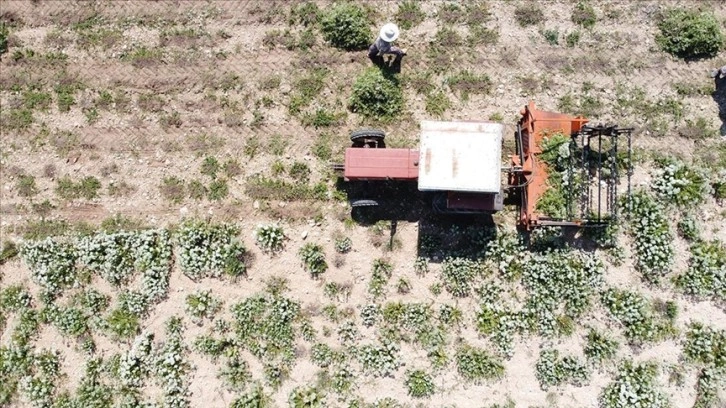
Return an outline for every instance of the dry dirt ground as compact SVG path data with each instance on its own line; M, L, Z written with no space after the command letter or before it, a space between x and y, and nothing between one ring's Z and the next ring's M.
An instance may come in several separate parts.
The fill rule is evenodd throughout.
M315 143L329 145L334 160L339 158L350 131L367 123L350 111L334 127L315 129L287 112L298 80L319 65L329 68L322 92L311 105L344 113L355 77L369 64L365 52L344 52L325 46L318 29L311 51L267 47L262 41L270 30L302 29L288 24L286 15L295 2L161 1L98 2L90 1L5 1L0 3L1 18L11 23L10 49L0 63L0 105L3 111L22 105L21 91L34 84L54 96L47 109L34 109L32 123L22 130L2 126L0 196L1 240L20 240L28 223L41 218L33 206L47 200L55 206L45 217L95 225L110 216L122 215L152 226L169 226L191 217L233 222L241 227L241 240L254 256L246 277L233 283L220 279L190 280L174 269L168 298L157 306L141 327L163 339L164 323L170 315L184 316L184 297L196 289L210 289L229 306L260 290L270 276L284 276L291 282L288 295L313 311L330 302L323 294L324 282L352 283L352 294L337 306L356 310L368 302L366 289L373 259L386 258L395 266L387 300L457 304L466 314L458 335L475 345L485 345L475 332L476 301L432 294L429 288L438 281L439 263L424 278L414 274L413 264L417 256L419 224L415 218L398 222L395 249L387 250L370 226L350 222L350 208L340 200L288 201L251 197L245 188L251 175L271 175L280 162L286 170L296 161L309 165L312 179L334 188L326 162L315 157ZM489 75L493 82L491 92L464 100L441 84L447 72L433 76L433 84L444 91L452 104L442 119L485 119L498 115L509 126L530 98L545 110L556 110L563 95L580 95L584 86L602 102L592 120L637 127L634 146L640 153L654 151L692 161L701 145L677 134L686 119L705 118L711 129L719 128L718 107L709 94L676 95L675 84L710 87L709 69L726 64L726 53L707 61L681 62L656 49L654 16L660 8L693 2L594 1L599 20L592 30L583 30L578 46L549 45L540 32L556 28L563 35L576 29L570 19L573 1L543 2L542 24L522 29L515 21L514 9L525 1L490 1L489 27L499 31L499 43L451 50L452 71L460 67ZM581 355L586 325L607 328L624 344L621 332L600 309L586 318L570 338L547 340L538 337L519 339L502 379L475 385L462 381L451 366L436 375L437 394L422 402L408 396L403 381L406 368L427 367L425 351L402 345L402 366L392 378L358 377L354 395L369 403L389 396L407 405L477 407L510 401L518 406L596 407L598 395L613 377L614 365L596 371L586 387L564 386L541 390L533 370L543 344ZM229 196L219 201L184 199L176 204L164 198L159 187L165 177L209 181L198 170L207 155L240 161L242 171L228 178ZM674 299L680 307L679 329L693 319L726 330L726 312L711 302L693 302L668 288L653 288L642 283L629 256L623 266L607 268L606 281L614 286L637 288L652 298ZM188 376L192 407L227 407L236 397L216 375L221 367L195 351L188 354L195 367ZM682 117L662 116L667 130L659 131L632 111L621 113L614 106L616 95L638 87L650 98L679 97L685 109ZM434 14L441 3L425 1L426 21L402 33L399 46L409 49L402 76L422 72L432 64L423 53L440 25ZM407 88L405 113L399 122L383 125L393 146L416 146L418 120L433 118L425 109L425 97ZM81 377L85 356L49 324L33 344L62 351L65 379L60 389L75 390ZM293 387L314 383L319 369L309 361L310 344L300 342L298 363L279 389L271 391L275 406L284 406ZM642 350L621 347L619 356L658 363L663 367L680 363L681 340L659 342ZM254 244L255 225L279 221L289 238L284 253L273 258L263 253ZM297 252L304 242L322 243L331 265L321 281L311 280L301 267ZM99 198L64 200L56 194L57 181L68 175L75 181L90 175L99 179L102 187ZM662 369L657 381L677 408L694 404L696 369L687 368L683 385L669 382L669 371ZM725 211L711 198L697 213L706 237L726 241ZM25 265L17 258L1 267L0 288L20 282L38 292ZM75 81L82 84L67 112L60 112L53 87ZM333 235L340 230L352 239L353 250L334 266ZM106 358L130 346L97 333L98 355ZM370 2L378 26L396 11L396 2ZM16 180L22 174L34 176L39 194L21 198ZM676 274L686 268L688 246L678 238ZM391 286L403 276L413 284L409 294L397 294ZM189 342L210 327L198 327L187 320L185 337ZM702 2L723 20L726 16L724 2ZM646 184L650 178L646 162L636 173L635 184ZM262 366L252 356L246 356L256 379L263 379ZM496 220L510 230L515 221L512 209ZM313 322L319 331L336 325L316 314ZM377 333L360 325L362 343L374 340ZM107 188L124 183L129 189L113 196ZM6 345L14 322L8 322L0 339ZM32 50L35 56L12 58L19 50ZM98 103L101 92L112 94L111 103ZM167 34L186 28L194 28L195 35ZM99 289L116 297L114 289L98 281ZM161 391L150 386L147 395L152 401ZM95 16L88 32L77 27ZM328 406L347 406L330 396ZM321 340L337 346L334 335ZM21 397L12 406L29 406ZM453 27L466 34L465 23Z

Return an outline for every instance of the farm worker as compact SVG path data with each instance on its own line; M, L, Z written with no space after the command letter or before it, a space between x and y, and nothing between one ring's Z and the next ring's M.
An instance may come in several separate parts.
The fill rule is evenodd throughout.
M720 79L726 77L726 65L725 65L719 69L716 69L712 70L711 75L712 78L716 78Z
M392 55L395 57L389 61L389 66L391 66L396 62L401 60L406 53L406 49L401 49L392 45L393 42L399 37L400 31L396 24L392 23L386 23L381 29L378 37L374 43L370 46L368 55L372 62L381 66L384 62L384 55Z
M715 69L711 71L711 77L716 79L720 79L726 77L726 65L725 65L719 69Z

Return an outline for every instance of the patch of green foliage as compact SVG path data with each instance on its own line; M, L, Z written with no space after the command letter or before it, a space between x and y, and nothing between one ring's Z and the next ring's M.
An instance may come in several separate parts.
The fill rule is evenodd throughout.
M321 30L323 34L323 38L335 47L348 51L363 50L368 46L373 36L370 26L370 21L364 9L360 6L354 3L338 3L329 9L322 18L321 25Z
M238 238L240 228L231 224L223 224L207 223L202 221L188 220L183 223L176 232L175 240L178 247L177 254L178 262L183 273L188 277L195 280L207 277L218 277L225 275L232 277L238 277L246 272L244 257L246 249Z
M637 292L610 288L602 294L601 301L615 319L622 324L625 330L624 334L631 342L639 343L659 341L677 334L674 324L674 320L671 316L667 316L665 312L661 315L654 305Z
M256 244L265 252L274 254L284 250L284 243L286 238L282 227L276 224L269 224L267 225L259 225L255 231Z
M662 50L683 59L704 58L713 57L723 48L725 40L719 21L712 12L681 8L673 8L665 12L663 18L658 24L659 32L656 36L656 41Z
M635 266L648 282L657 282L665 275L670 272L674 259L673 236L663 208L649 195L643 192L637 192L632 195L630 202L630 223L629 230L634 239L635 259Z
M393 119L403 111L404 103L404 96L399 81L395 76L386 73L382 70L376 67L372 67L365 70L356 80L353 86L353 91L349 101L349 107L352 112L358 113L366 117L379 119L384 121Z
M620 366L617 374L615 378L603 391L599 397L599 406L603 408L628 408L635 407L660 408L667 408L671 406L665 393L658 389L656 381L657 375L657 366L650 364L636 364L631 361L625 361Z
M529 2L517 6L514 13L514 16L518 24L522 27L526 27L536 25L540 23L544 23L544 11L538 4Z
M328 265L326 261L322 246L314 243L306 243L299 251L299 255L303 263L305 270L310 273L313 278L316 279L328 269Z
M446 83L453 91L458 93L464 101L468 101L470 94L487 95L491 90L492 86L492 82L487 74L477 74L467 70L462 70L456 74L448 76L445 81Z
M383 297L385 294L385 287L391 276L393 268L391 264L382 259L378 259L373 262L372 274L368 289L368 292L375 298Z
M433 382L432 376L423 370L411 370L406 373L405 386L406 384L408 395L409 395L415 398L426 398L432 396L434 393L436 388Z
M690 250L691 257L689 260L689 266L685 273L676 277L675 282L677 287L686 293L700 299L711 298L721 302L726 301L726 246L718 240L704 241L699 240L692 244Z
M295 348L304 322L299 303L278 294L256 294L233 306L235 344L239 347L248 351L254 356L260 359L272 376L267 375L269 380L278 384L285 372L289 371L296 359Z
M408 0L399 4L395 15L395 19L399 27L405 30L410 29L422 23L426 17L426 13L421 8L419 2Z
M591 28L596 24L597 18L595 11L591 4L586 1L579 1L574 7L572 12L571 17L572 22L583 27L587 29Z
M441 279L447 291L456 297L467 297L471 292L476 279L481 275L481 266L474 261L463 258L447 258L442 265Z
M726 376L726 331L720 330L698 323L691 323L686 334L686 340L683 350L684 357L690 362L697 364L700 370L697 385L697 395L695 407L700 408L716 407L719 403L719 389L723 389Z
M555 386L559 386L565 384L569 384L577 386L584 386L589 380L590 373L585 363L579 359L570 355L560 358L559 352L554 349L546 349L541 352L535 367L536 371L536 375L541 387L545 390L550 387Z
M60 178L57 182L56 193L61 198L69 200L80 198L90 200L98 197L98 192L101 187L101 183L97 178L90 176L85 177L76 183L69 177Z
M696 168L691 167L680 161L672 159L663 159L656 162L659 166L654 175L651 183L651 187L656 193L660 199L669 204L674 204L680 207L685 207L692 208L703 202L710 191L710 187L706 174Z
M486 350L468 345L461 345L456 352L455 359L458 373L467 381L475 383L480 383L484 380L494 380L500 378L504 373L505 367L499 360L488 354Z
M584 347L584 353L587 359L599 363L603 361L608 360L614 357L618 348L618 342L605 334L592 329L588 332L587 341Z

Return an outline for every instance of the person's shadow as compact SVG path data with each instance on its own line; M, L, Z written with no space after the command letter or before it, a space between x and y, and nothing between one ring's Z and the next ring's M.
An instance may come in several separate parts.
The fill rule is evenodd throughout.
M712 94L713 99L717 103L719 110L719 117L722 123L720 129L720 136L726 136L726 77L720 78L719 79L719 75L716 75L715 80L715 90Z

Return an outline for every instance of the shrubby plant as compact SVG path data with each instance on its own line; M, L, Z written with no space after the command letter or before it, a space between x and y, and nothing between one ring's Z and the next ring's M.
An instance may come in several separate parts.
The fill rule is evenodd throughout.
M604 267L599 259L591 254L579 251L561 250L532 255L522 271L522 283L528 292L528 296L520 316L522 328L545 336L551 336L561 334L567 334L567 327L562 325L562 321L569 319L575 320L589 309L592 297L602 283L602 278ZM565 306L561 312L560 306Z
M658 282L662 276L670 272L674 260L673 237L663 208L654 201L650 196L643 192L637 192L631 196L631 214L630 233L633 234L636 259L636 267L643 275L648 282Z
M75 265L78 254L73 244L54 239L49 237L43 240L26 242L20 248L19 254L30 270L34 281L41 286L46 293L51 296L57 296L62 290L67 288L76 284L76 272Z
M265 252L274 254L281 251L284 247L285 236L282 227L276 224L272 224L268 225L259 225L255 232L256 242L259 247Z
M637 406L651 408L668 408L670 404L665 394L656 387L657 366L650 364L635 364L631 361L625 361L621 365L615 378L604 390L601 394L599 398L600 407L607 408L628 408Z
M393 375L393 372L397 370L400 365L400 347L393 342L384 340L381 344L375 345L370 344L361 346L358 350L357 356L365 372L376 377L388 377Z
M50 321L56 325L60 332L68 336L78 337L89 332L88 320L90 316L85 313L80 308L72 307L58 307L53 305L47 309L46 314Z
M489 355L486 350L468 345L462 345L457 349L455 357L458 372L464 379L475 383L479 383L483 380L499 379L504 373L504 365L497 359Z
M135 264L137 269L142 271L141 292L145 295L149 302L157 302L165 298L169 287L169 278L171 270L172 254L172 242L171 235L168 230L162 229L157 230L148 230L139 232L136 237L136 259Z
M334 244L336 252L341 253L341 254L348 253L352 248L352 240L348 237L338 237L340 238L336 238Z
M390 340L417 343L428 349L435 347L444 343L446 335L445 330L435 324L433 312L430 305L419 303L408 303L392 302L386 304L382 310L383 324L382 331L384 336Z
M138 388L144 385L144 381L150 374L152 370L154 361L153 354L153 344L154 334L146 332L135 337L130 349L126 354L122 355L119 363L118 376L123 386L134 388Z
M370 26L371 23L368 18L365 11L358 5L353 3L338 3L331 8L323 17L321 23L321 29L324 39L337 48L350 51L365 49L374 36L373 36Z
M327 368L332 364L333 360L333 350L327 345L323 343L316 343L311 349L311 360L317 365L322 368Z
M487 259L500 274L505 278L509 280L513 280L520 277L525 264L529 263L528 262L526 253L521 237L515 234L507 233L497 235L495 239L490 241L487 245Z
M438 318L441 323L447 326L457 326L462 322L463 318L463 314L462 310L455 306L447 304L442 304L439 309L439 313Z
M291 391L289 398L289 403L291 408L322 408L326 406L326 400L325 396L321 391L314 387L297 387Z
M689 361L705 365L712 365L719 368L726 368L726 330L718 330L700 323L694 322L689 325L686 335L686 339L683 350L684 355Z
M187 295L185 310L195 319L199 321L205 318L211 319L221 307L222 303L219 299L213 296L210 289L206 290L196 290L194 293Z
M239 230L236 226L229 224L211 224L198 221L187 221L181 226L176 234L175 239L178 249L178 259L183 273L191 279L199 279L207 277L219 277L223 274L233 277L237 277L246 273L246 267L244 261L245 248L238 238Z
M106 327L113 335L120 339L127 338L136 335L140 326L139 320L139 316L134 314L131 312L122 308L116 308L110 312L106 319Z
M590 28L594 26L597 20L596 14L592 6L586 1L580 0L574 7L571 17L572 22L585 28Z
M559 386L565 384L571 384L577 386L585 385L589 380L589 372L584 362L573 356L567 356L560 358L558 350L553 349L541 350L540 357L535 365L537 379L544 390L552 386Z
M62 374L60 362L62 358L59 351L42 350L40 351L35 351L31 358L32 364L29 371L25 372L19 383L19 388L31 402L34 406L43 407L52 406L54 394L58 384L57 383Z
M165 343L161 349L155 357L153 370L158 384L163 389L163 400L165 406L181 407L182 408L190 406L189 397L191 394L188 388L188 381L185 376L191 369L190 363L183 357L188 353L188 349L184 343L183 338L183 323L179 317L171 317L166 324L166 332L167 338Z
M696 407L715 407L719 402L719 389L723 389L726 376L726 331L720 330L698 323L691 323L688 328L683 353L686 359L699 365L700 371L697 384L697 394Z
M267 408L273 406L269 395L265 394L262 386L258 383L256 383L249 392L239 397L231 404L230 408Z
M700 11L696 9L674 8L665 12L662 20L658 23L659 33L656 37L656 42L664 51L681 58L687 59L698 58L705 58L715 56L724 45L725 39L719 22L711 11Z
M80 262L93 272L98 273L111 284L117 287L128 282L134 272L134 253L133 249L135 241L135 233L119 232L111 234L102 233L81 237L76 244Z
M203 354L211 357L214 362L215 360L225 352L225 351L232 343L228 340L223 338L219 339L211 335L201 335L195 339L193 346L195 350Z
M617 341L598 331L592 329L588 332L586 345L584 347L584 353L588 360L589 360L599 363L605 360L608 360L614 357L617 351L618 345Z
M310 273L313 278L316 279L328 269L328 265L326 261L322 246L312 243L307 243L300 249L299 254L304 266L305 270Z
M699 227L695 218L692 215L688 214L682 217L679 221L677 225L677 230L679 235L683 238L689 241L696 241L700 238L699 231Z
M690 249L691 257L689 260L689 266L685 273L675 278L675 282L677 287L687 294L700 298L713 298L721 302L726 301L726 246L721 242L717 240L711 241L699 241L693 244Z
M342 344L352 344L358 339L359 335L358 329L353 321L348 320L339 326L337 331L339 339Z
M673 160L664 160L659 163L660 167L656 170L651 183L651 187L664 202L682 207L692 207L703 202L709 193L711 188L708 182L708 178L706 174L696 168L692 168L679 161Z
M499 304L497 296L497 301L490 302L483 300L480 304L480 310L477 314L476 321L478 332L489 337L494 344L498 352L510 359L514 353L514 334L521 330L521 323L518 314L510 309Z
M295 350L297 334L302 330L303 317L300 310L300 304L284 297L280 294L258 294L246 299L232 307L232 311L234 318L234 343L237 347L247 350L269 367L271 378L279 383L281 379L280 375L291 367L296 357Z
M127 291L123 291L119 296L119 309L123 310L131 314L143 317L147 315L150 306L149 304L148 297L140 291L129 290Z
M376 304L367 304L362 307L360 314L363 325L367 327L370 327L376 324L380 319L381 312L380 310L380 306Z
M382 297L385 293L385 286L390 278L392 273L392 267L387 261L380 259L374 260L371 280L369 284L368 291L375 298Z
M227 358L225 367L220 372L219 376L231 389L238 390L244 389L249 381L251 380L252 376L248 363L239 356L233 354Z
M422 277L426 275L429 271L429 269L428 260L424 257L417 257L415 262L414 263L414 270L417 276L421 276Z
M26 287L22 285L16 284L4 288L0 292L0 312L4 312L6 313L19 311L30 307L32 302L32 296L28 291Z
M467 297L471 293L474 281L477 279L481 272L481 266L474 261L463 258L448 258L443 261L441 277L445 289L455 297Z
M358 77L353 85L353 90L349 102L349 107L352 112L358 113L366 117L375 118L381 120L390 120L398 116L403 111L404 105L404 97L401 86L397 78L375 67L372 67L367 69Z
M409 395L415 398L426 398L432 396L435 392L436 387L434 385L432 376L424 371L425 370L411 370L406 372L405 384Z
M675 330L672 321L657 318L650 303L642 296L635 292L611 288L602 293L602 301L604 305L612 315L616 319L625 327L625 335L629 340L637 342L643 342L659 340L673 334Z
M353 372L349 366L344 365L335 369L332 375L332 387L335 392L339 394L343 395L349 392L353 386L356 378Z

